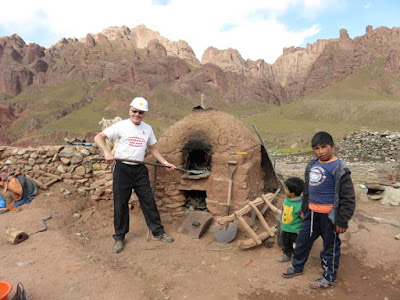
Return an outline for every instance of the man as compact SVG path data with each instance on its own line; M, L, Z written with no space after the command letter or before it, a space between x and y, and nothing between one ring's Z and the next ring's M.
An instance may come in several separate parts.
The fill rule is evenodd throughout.
M119 253L123 251L125 242L125 236L129 231L129 209L128 204L133 188L137 195L147 224L153 235L152 240L169 243L173 241L173 238L165 233L154 198L149 179L147 167L143 164L136 164L128 162L115 161L115 158L124 158L132 160L143 161L146 153L146 148L161 163L172 169L177 168L172 164L168 163L164 157L160 154L155 145L157 141L150 125L142 121L148 109L148 101L142 97L135 97L131 103L129 113L130 118L125 120L120 121L107 128L95 136L94 140L99 147L103 150L106 161L110 162L114 162L113 179L114 217L114 225L115 233L113 237L115 241L114 252ZM106 146L106 137L110 140L116 139L116 151L114 156Z

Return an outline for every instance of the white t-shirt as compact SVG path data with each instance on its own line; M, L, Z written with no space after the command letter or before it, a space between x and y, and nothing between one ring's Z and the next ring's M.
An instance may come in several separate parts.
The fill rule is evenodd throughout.
M133 160L143 161L145 156L146 152L147 145L154 145L157 141L154 134L151 126L146 123L142 121L139 125L135 125L130 119L126 119L118 122L105 129L103 132L109 140L116 140L116 151L114 157L117 158L125 158Z

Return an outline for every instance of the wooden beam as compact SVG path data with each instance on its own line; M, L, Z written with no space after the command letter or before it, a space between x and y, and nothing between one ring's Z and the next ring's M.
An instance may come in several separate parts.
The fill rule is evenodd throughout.
M269 234L272 238L275 234L272 231L271 229L265 220L263 216L259 210L257 208L252 202L249 202L249 204L253 209L255 212L257 216L260 221L261 224L264 228Z
M260 243L261 245L262 241L259 237L254 231L247 223L244 219L242 219L244 218L236 213L235 214L239 222L250 236L258 246Z
M282 211L274 206L266 196L267 195L262 195L261 197L274 213L278 214L282 214Z

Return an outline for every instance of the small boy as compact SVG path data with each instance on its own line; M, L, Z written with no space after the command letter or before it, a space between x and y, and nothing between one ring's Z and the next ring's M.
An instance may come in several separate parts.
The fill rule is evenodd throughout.
M304 185L304 181L297 177L290 177L285 181L285 185L284 192L287 197L283 203L283 207L281 223L282 236L283 248L283 254L276 260L279 262L284 262L291 261L294 248L293 247L293 243L295 242L301 225L302 219L300 216L302 203L302 197L300 196L303 191Z
M315 280L310 284L311 288L316 289L324 289L332 286L336 279L340 256L340 248L341 242L339 236L340 233L345 233L348 227L348 223L354 213L355 207L355 194L349 168L333 155L334 147L334 143L330 134L326 132L318 132L312 139L311 143L316 159L311 160L307 166L305 172L305 186L303 196L302 212L305 214L301 226L296 242L292 264L282 275L285 278L291 278L295 276L303 274L304 265L307 260L313 244L316 239L321 236L323 240L323 249L320 254L323 272L322 277Z

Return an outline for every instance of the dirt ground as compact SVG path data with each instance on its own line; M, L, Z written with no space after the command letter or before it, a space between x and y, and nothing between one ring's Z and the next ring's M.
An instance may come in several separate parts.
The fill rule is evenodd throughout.
M342 253L336 286L323 291L312 290L308 283L322 274L319 256L322 246L320 239L315 243L305 268L304 275L289 279L282 278L281 273L290 263L276 263L276 258L282 254L273 237L268 244L249 250L237 249L235 242L246 237L241 227L233 243L221 244L214 240L213 226L199 239L193 239L177 232L180 222L164 224L167 232L175 238L175 242L168 244L146 240L147 230L140 209L136 207L131 213L131 230L127 237L126 249L120 254L113 253L113 218L112 203L107 201L93 203L78 194L73 187L58 182L45 191L40 191L31 204L22 206L23 211L0 214L0 280L9 282L14 286L10 296L14 295L17 283L22 281L30 299L248 299L322 299L400 299L400 261L399 257L400 241L393 238L400 233L400 208L373 201L358 198L356 212L346 233L342 235ZM389 178L393 165L368 162L350 164L355 184ZM29 233L45 228L42 220L50 216L46 231L33 234L27 240L15 245L6 242L6 231L13 228ZM302 175L306 163L288 163L278 160L276 168L286 176ZM270 225L274 225L274 215L267 218ZM80 213L80 219L74 219L74 213ZM72 193L61 192L61 188L65 188Z

